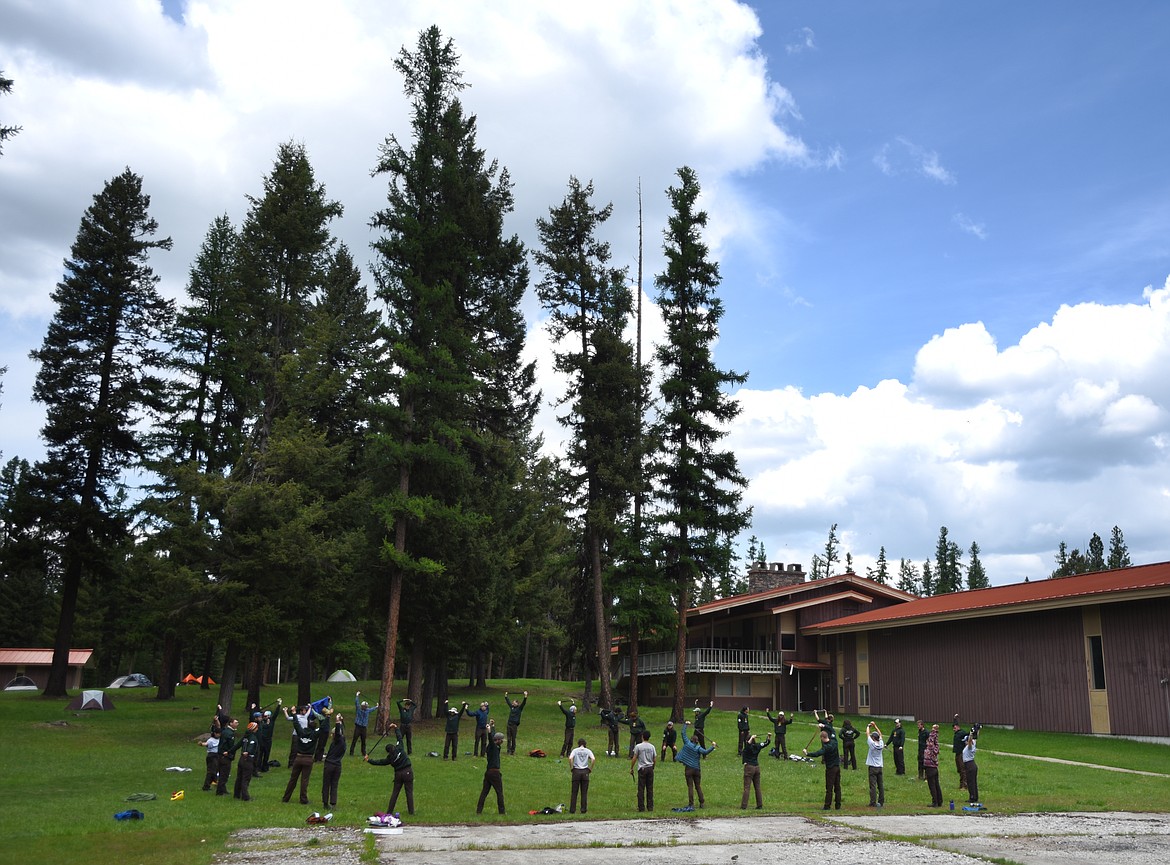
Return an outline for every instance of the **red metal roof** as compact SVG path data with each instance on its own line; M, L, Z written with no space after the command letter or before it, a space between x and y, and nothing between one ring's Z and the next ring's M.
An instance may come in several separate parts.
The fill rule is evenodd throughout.
M807 633L830 633L917 624L925 620L966 618L1081 605L1088 603L1107 603L1145 597L1162 597L1170 595L1170 561L1056 579L1049 579L933 596L833 620L804 628Z
M1 648L0 653L0 664L6 665L29 666L47 666L51 665L54 649L28 648ZM78 665L86 665L93 653L93 649L69 649L69 666Z
M915 596L853 573L845 573L822 579L812 580L750 594L742 594L716 600L688 609L688 616L698 616L764 600L785 598L808 591L838 584L850 584L865 588L868 592L900 600L913 600ZM829 600L821 597L818 602Z

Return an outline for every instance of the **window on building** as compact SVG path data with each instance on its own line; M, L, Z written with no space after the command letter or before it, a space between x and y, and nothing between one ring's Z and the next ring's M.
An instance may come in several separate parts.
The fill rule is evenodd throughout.
M735 696L751 696L751 676L735 676Z
M715 676L715 696L733 696L733 691L734 677L725 675Z
M1088 636L1089 643L1091 670L1092 682L1091 687L1095 690L1105 690L1106 686L1102 639L1100 635Z
M858 699L859 707L864 707L868 708L870 705L870 687L868 683L859 683L858 688Z
M846 704L845 697L845 687L843 684L838 686L838 708L844 708Z
M796 633L782 633L780 637L780 649L786 651L796 651Z

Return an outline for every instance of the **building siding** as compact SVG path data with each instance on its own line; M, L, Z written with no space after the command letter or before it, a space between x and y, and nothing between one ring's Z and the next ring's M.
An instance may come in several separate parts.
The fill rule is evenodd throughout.
M874 715L909 716L945 725L957 711L963 721L1014 726L1021 729L1091 732L1084 641L1080 608L980 619L972 619L869 632L871 711Z
M1121 735L1143 735L1170 736L1170 681L1162 685L1163 680L1170 679L1170 598L1139 602L1101 605L1102 637L1106 676L1106 690L1109 696L1111 733Z

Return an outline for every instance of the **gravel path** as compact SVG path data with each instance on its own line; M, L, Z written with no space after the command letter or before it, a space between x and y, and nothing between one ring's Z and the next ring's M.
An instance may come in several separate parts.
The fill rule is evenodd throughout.
M1170 814L1074 813L1009 815L948 813L912 816L857 816L816 820L786 815L733 818L660 818L651 820L554 822L533 826L458 825L405 827L403 834L376 837L377 862L398 865L482 865L486 852L506 850L509 863L539 865L683 865L790 862L829 861L876 865L892 862L931 865L974 865L991 857L1025 865L1162 865L1170 861ZM220 865L290 865L319 862L359 865L369 839L359 828L315 827L300 829L255 829L235 834Z

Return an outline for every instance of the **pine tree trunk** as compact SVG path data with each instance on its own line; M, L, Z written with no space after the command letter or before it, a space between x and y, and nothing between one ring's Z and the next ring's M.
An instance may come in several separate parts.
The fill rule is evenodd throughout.
M219 692L218 703L222 706L224 711L230 713L234 692L239 653L239 644L234 640L229 640L225 653L223 668L219 685Z
M612 706L612 686L609 674L610 639L608 629L608 617L605 610L600 538L596 531L590 531L589 546L593 588L593 609L596 632L598 663L600 668L600 701L602 705Z
M181 674L181 656L182 642L173 633L168 633L164 641L162 664L162 677L157 687L156 700L163 700L174 699L176 682Z
M390 594L378 711L375 730L381 736L388 732L390 722L397 646L399 635L399 625L403 579L401 567L395 563L390 565ZM395 550L400 562L406 554L407 527L405 516L400 514L395 519ZM403 502L408 498L410 486L410 466L404 462L399 468L399 494ZM408 431L413 419L413 404L408 404L405 409ZM404 449L409 449L412 435L408 432L403 443Z

